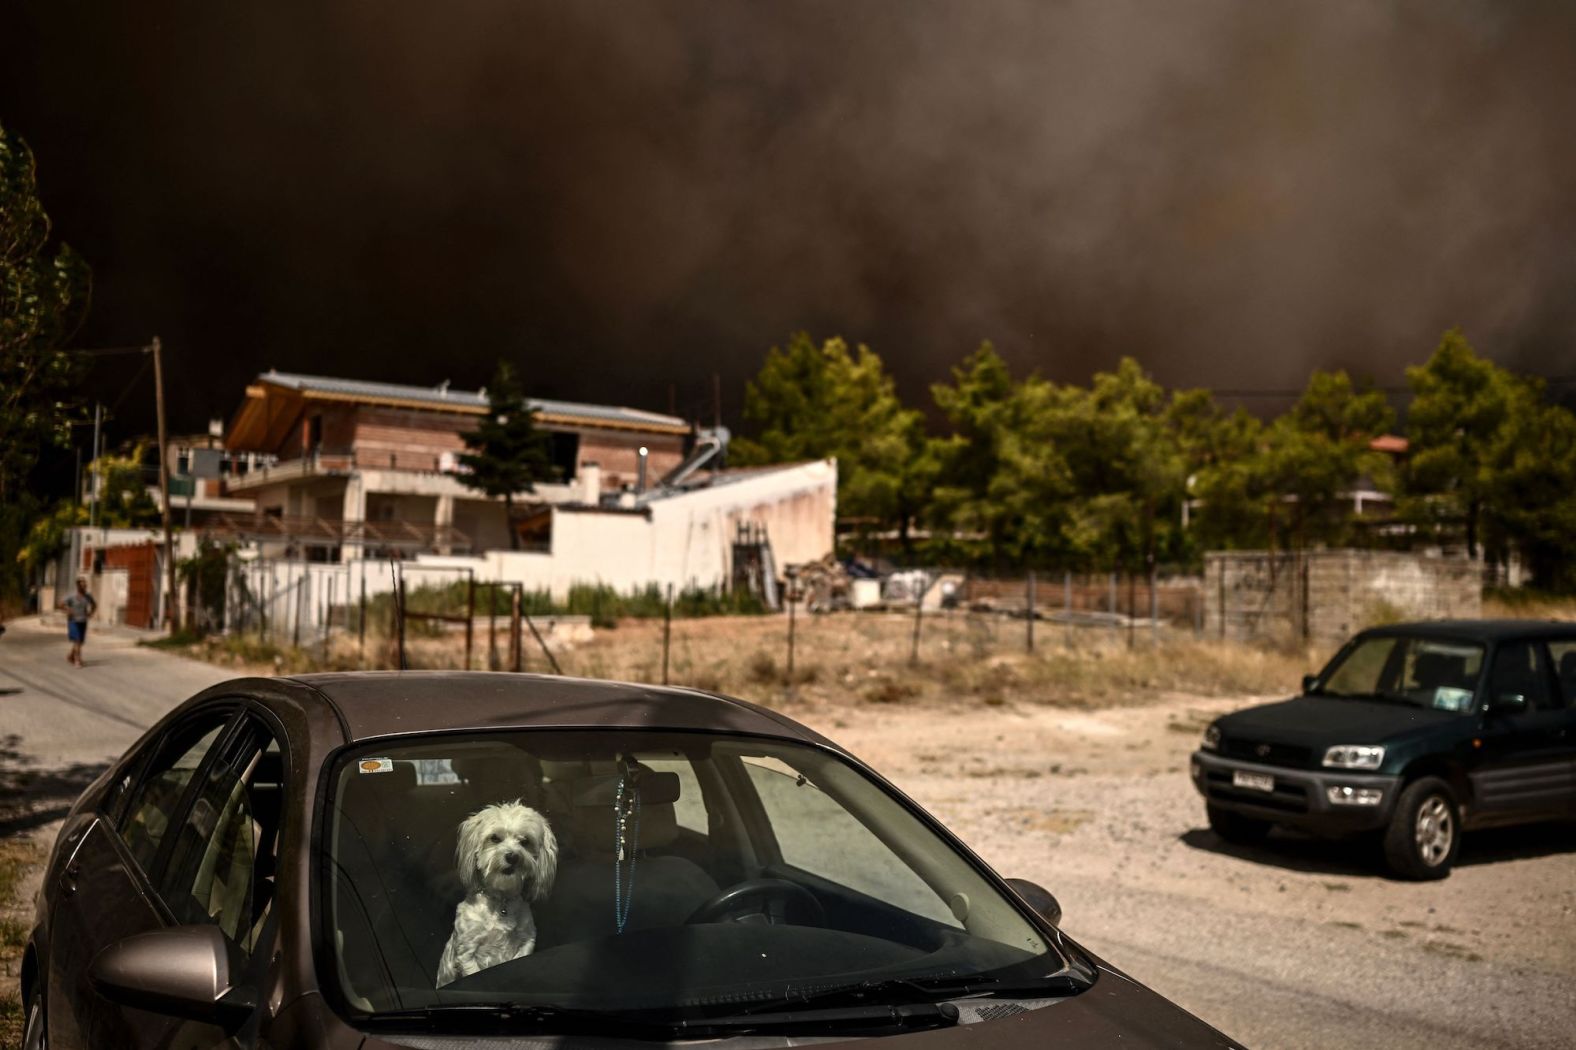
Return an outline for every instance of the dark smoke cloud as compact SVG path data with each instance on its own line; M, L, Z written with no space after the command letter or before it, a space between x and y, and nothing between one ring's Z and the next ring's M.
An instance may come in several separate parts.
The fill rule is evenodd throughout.
M1074 381L1131 353L1169 384L1297 388L1312 367L1344 366L1391 384L1456 323L1490 356L1525 371L1576 373L1576 135L1576 5L1483 0L1192 2L714 2L208 3L36 1L0 14L0 117L36 146L46 198L62 232L97 265L98 302L85 340L112 343L160 331L180 364L174 402L184 426L232 408L248 375L270 366L420 382L483 383L499 354L519 358L536 391L664 408L673 382L681 409L703 400L712 370L723 373L731 404L765 348L798 327L870 341L914 397L982 338L993 338L1016 364Z

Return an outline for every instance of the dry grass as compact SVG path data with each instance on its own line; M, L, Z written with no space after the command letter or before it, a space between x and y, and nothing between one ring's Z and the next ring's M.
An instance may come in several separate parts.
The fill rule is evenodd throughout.
M1091 707L1148 703L1178 693L1210 696L1279 694L1294 689L1302 673L1317 665L1314 657L1162 634L1157 640L1141 632L1129 650L1126 637L1107 631L1037 625L1036 653L1025 652L1023 622L969 615L928 617L921 626L920 661L912 662L913 619L905 614L842 614L800 618L796 626L794 676L787 680L787 619L754 617L674 623L669 681L772 703L788 698L814 703L922 704L926 703L1037 704ZM617 629L598 632L592 642L557 654L565 674L653 682L661 680L661 625L625 621Z
M0 839L0 1050L21 1046L23 1020L19 984L22 953L32 920L31 902L22 899L22 887L28 873L43 863L45 851L29 838Z
M1486 596L1482 604L1482 615L1488 618L1514 618L1576 621L1576 598L1532 595L1511 592L1492 597Z
M1043 704L1086 708L1149 703L1175 695L1240 696L1288 693L1329 654L1301 653L1193 638L1191 633L1142 630L1132 637L1110 629L1036 625L1036 651L1028 654L1024 621L983 614L933 614L922 620L917 662L913 658L914 620L910 613L842 613L797 617L791 676L786 616L721 617L673 621L668 673L670 683L744 697L769 704L791 701L843 704ZM597 630L591 641L553 646L562 673L576 676L657 683L662 681L662 624L651 620L623 620L614 628ZM363 667L354 637L336 639L325 659L321 645L292 649L246 639L217 638L185 647L186 653L247 673L290 673ZM408 661L412 668L451 669L463 665L463 645L457 636L407 638ZM385 641L368 638L365 667L390 667L393 657ZM532 639L526 635L526 670L545 671L548 665ZM485 632L477 637L471 666L486 667Z

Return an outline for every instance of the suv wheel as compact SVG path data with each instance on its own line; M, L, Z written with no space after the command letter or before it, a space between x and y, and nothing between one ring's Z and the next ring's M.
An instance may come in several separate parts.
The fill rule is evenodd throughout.
M1384 857L1390 870L1399 877L1416 880L1442 879L1447 876L1458 852L1460 840L1460 811L1448 784L1437 777L1424 777L1410 784L1402 791L1383 840Z
M1206 804L1207 817L1212 830L1223 839L1230 843L1245 845L1257 844L1265 838L1271 827L1270 822L1249 817L1221 808L1213 804Z

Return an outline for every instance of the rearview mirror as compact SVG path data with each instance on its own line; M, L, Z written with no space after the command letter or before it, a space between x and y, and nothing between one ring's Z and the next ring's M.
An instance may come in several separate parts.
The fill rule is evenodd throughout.
M1524 694L1516 693L1502 693L1494 696L1489 709L1496 713L1510 714L1526 711L1528 704Z
M1034 911L1053 926L1059 926L1062 916L1062 911L1058 901L1050 892L1032 881L1014 878L1005 879L1010 888Z
M1305 674L1302 678L1302 691L1303 695L1310 695L1318 680L1317 674Z
M238 948L214 925L185 925L133 935L113 944L101 951L90 964L89 975L95 989L107 999L130 1007L217 1025L232 1032L256 1010L259 1001L253 990L236 986L246 963Z

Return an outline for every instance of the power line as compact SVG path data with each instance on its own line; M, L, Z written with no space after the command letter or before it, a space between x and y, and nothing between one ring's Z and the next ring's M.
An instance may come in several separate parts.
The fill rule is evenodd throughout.
M86 357L97 357L136 354L151 354L151 347L147 345L138 345L136 346L129 346L94 348L66 349L65 353L75 356Z

